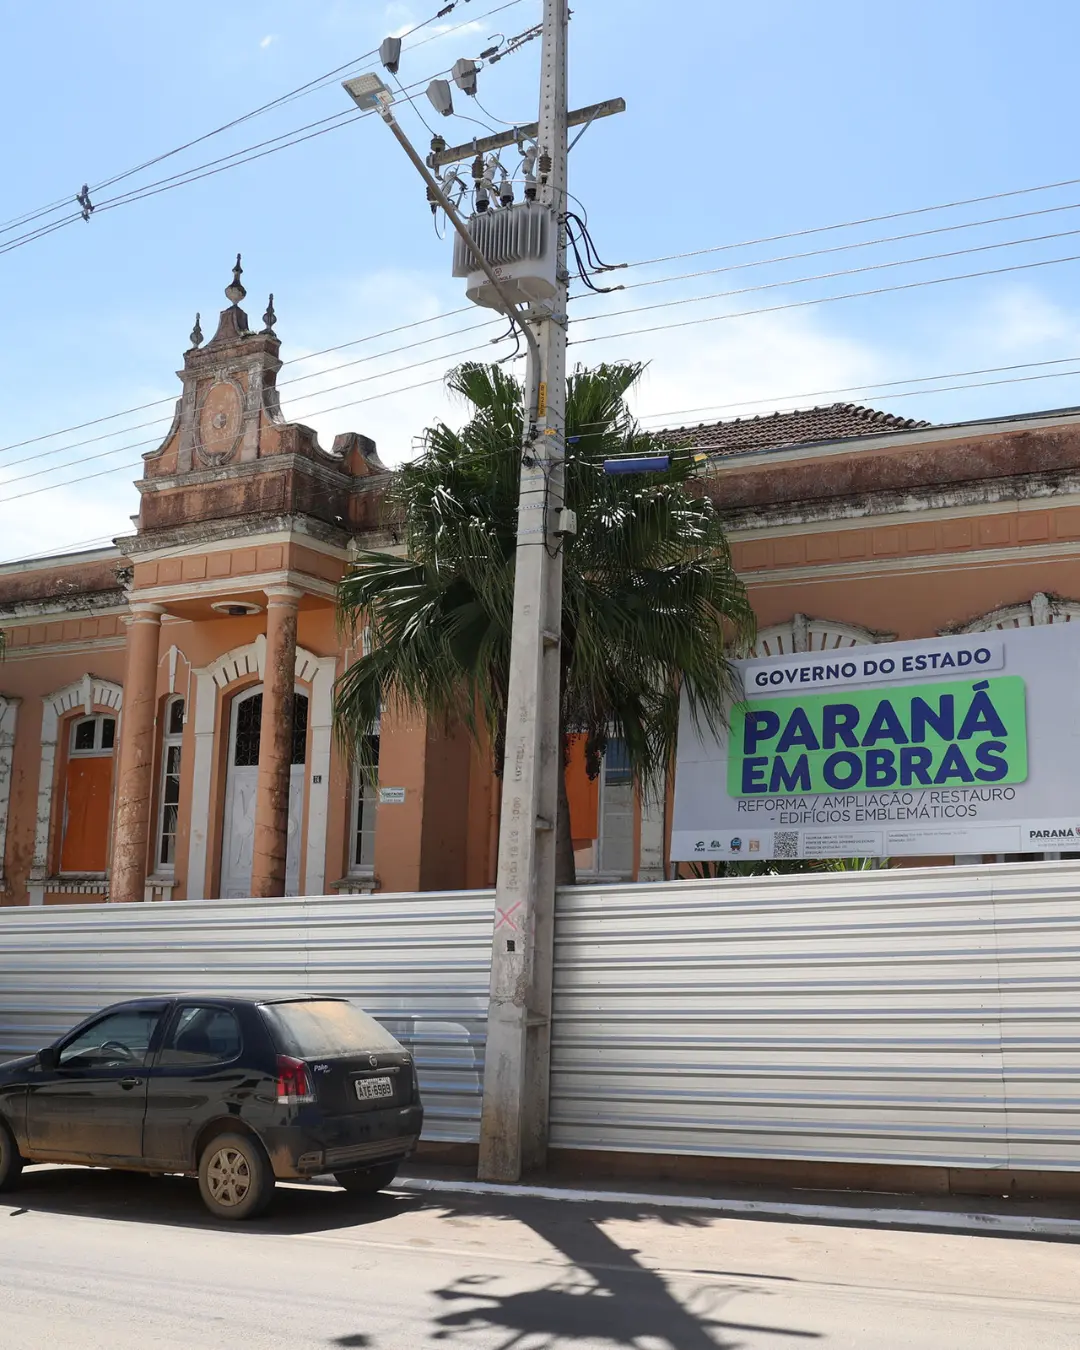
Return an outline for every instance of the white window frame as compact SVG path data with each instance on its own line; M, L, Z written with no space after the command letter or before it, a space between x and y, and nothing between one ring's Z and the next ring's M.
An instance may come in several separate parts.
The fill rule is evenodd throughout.
M95 713L88 716L81 716L72 720L69 731L69 759L80 758L96 758L113 757L116 749L117 718L113 714ZM94 723L94 743L91 748L76 749L76 738L78 728L89 723ZM105 721L113 722L113 744L107 748L102 745Z
M168 698L164 708L161 756L158 786L158 801L157 824L154 843L154 862L151 870L152 874L165 877L175 876L176 843L175 842L173 862L165 863L161 861L162 844L165 832L164 827L166 802L165 797L165 787L168 776L169 748L176 748L180 754L176 775L179 780L182 767L183 726L187 719L187 707L184 697L179 695ZM179 704L185 709L180 733L170 733L173 708ZM178 821L174 838L178 841Z
M361 771L358 765L353 768L350 799L349 834L348 838L349 852L346 874L349 878L371 879L374 875L374 858L375 840L378 821L378 764L374 781ZM356 859L357 836L360 832L363 817L369 809L371 813L371 825L362 832L371 838L370 861ZM379 724L375 724L369 735L377 740L381 741Z
M607 750L600 760L600 771L596 781L598 793L597 812L597 838L592 842L594 863L592 868L576 867L577 877L597 881L629 881L633 880L635 860L634 836L638 811L637 806L637 793L631 780L631 798L629 811L631 827L629 867L623 870L602 867L607 835L606 813L608 788L606 777Z

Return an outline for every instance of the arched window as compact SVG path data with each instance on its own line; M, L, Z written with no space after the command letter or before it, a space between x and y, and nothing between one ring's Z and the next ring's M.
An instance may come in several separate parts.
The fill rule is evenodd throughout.
M812 618L797 612L791 620L759 630L753 654L758 657L789 655L810 652L836 650L854 646L872 644L892 640L894 635L877 632L844 622L825 619Z
M980 616L957 630L961 633L974 633L1080 621L1080 602L1050 596L1039 591L1030 601L997 609Z

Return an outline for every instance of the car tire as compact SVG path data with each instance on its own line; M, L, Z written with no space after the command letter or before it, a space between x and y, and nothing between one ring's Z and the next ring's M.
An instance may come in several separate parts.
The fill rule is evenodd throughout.
M398 1160L363 1169L334 1173L336 1182L351 1194L363 1196L373 1195L392 1184L400 1165Z
M24 1164L24 1160L19 1153L14 1136L7 1123L0 1118L0 1192L13 1188L18 1183Z
M199 1163L198 1177L200 1193L206 1207L215 1217L236 1221L252 1218L265 1211L273 1197L275 1181L268 1158L260 1143L249 1136L235 1133L225 1133L213 1137L204 1148Z

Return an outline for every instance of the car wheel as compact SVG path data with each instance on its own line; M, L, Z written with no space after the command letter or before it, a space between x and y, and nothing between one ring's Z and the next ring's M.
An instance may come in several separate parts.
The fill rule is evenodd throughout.
M270 1203L274 1189L274 1177L264 1150L257 1141L245 1135L229 1133L215 1136L206 1146L200 1158L198 1179L200 1192L205 1205L217 1217L238 1221L253 1217L264 1211Z
M24 1165L24 1160L19 1153L14 1136L5 1121L0 1120L0 1191L11 1189L17 1184Z
M391 1184L395 1177L399 1166L399 1162L395 1161L366 1169L335 1173L335 1180L349 1193L359 1195L373 1195Z

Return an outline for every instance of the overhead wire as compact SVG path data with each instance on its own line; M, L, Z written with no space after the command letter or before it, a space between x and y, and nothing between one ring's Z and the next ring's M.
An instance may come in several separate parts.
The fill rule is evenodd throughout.
M948 202L858 218L851 220L706 247L640 260L633 265L642 266L682 260L713 253L771 243L870 224L1000 200L1073 186L1080 184L1080 177L1050 183L1003 191Z
M1078 254L941 277L797 301L664 324L655 325L571 340L573 345L583 345L622 337L635 336L746 317L791 310L877 295L902 292L920 288L1080 261ZM600 318L616 319L642 311L638 309L614 311L607 315L593 316L576 322L590 322ZM667 308L694 301L672 300L659 305L643 307L648 310Z
M926 286L1033 268L1080 260L1080 255L1071 255L1067 258L1043 260L941 278L933 278L886 287L842 294L837 296L819 297L804 301L798 301L746 311L738 311L716 316L705 316L696 319L679 321L672 324L659 325L572 339L572 345L583 345L598 341L609 340L658 331L667 331L684 327L723 321L729 319L835 302L842 300L878 294L898 292ZM378 353L362 360L375 360L398 351L411 349L447 337L454 336L498 323L498 319L492 319L488 324L468 325L449 334L442 334L394 349L386 353ZM696 303L698 298L693 297L683 300L674 300L636 309L615 311L609 314L594 316L577 322L588 322L598 318L617 319L634 313L674 307L688 303ZM333 369L342 368L362 362L351 362L317 374L324 375L332 373ZM61 447L54 453L64 453L66 449L78 448L74 446ZM115 434L125 434L128 428L118 430ZM446 357L437 357L433 359L453 359ZM286 380L283 386L293 382ZM379 378L378 375L364 378ZM298 380L309 378L301 376Z
M366 375L334 385L291 396L295 402L304 402L343 389L404 373L435 362L450 361L486 349L492 342L501 343L509 334L452 352L443 353L388 370ZM129 450L160 444L162 439L160 434L149 438L88 455L80 455L53 465L13 477L0 477L0 491L9 484L70 468L77 464L93 462ZM8 469L25 463L36 462L56 454L62 454L83 444L88 444L139 429L139 427L130 427L74 445L64 446L11 461L3 465L2 473L6 475ZM424 341L430 342L498 324L498 319L486 324L478 325ZM419 342L363 359L369 361L426 344ZM315 409L301 415L316 416L333 409ZM298 381L287 381L277 387L279 392L281 388ZM139 426L155 425L153 421ZM160 423L163 419L155 419ZM360 364L356 362L347 365ZM304 379L313 377L298 377Z
M950 372L850 386L837 387L750 399L642 414L637 419L639 423L695 414L725 412L740 408L767 405L770 410L779 405L801 400L847 394L891 390L905 385L930 383L946 379L960 379L975 375L992 374L1035 369L1080 362L1080 354L1067 357ZM933 389L924 389L911 392L931 394L941 391ZM891 397L908 396L905 394L885 395ZM949 386L950 389L968 386ZM1001 382L991 381L985 383L992 384ZM1080 373L1070 371L1063 374Z
M685 280L818 257L953 232L1080 209L1080 201L1025 212L1015 213L889 236L762 258L687 273L635 282L624 283L622 289L629 290L661 284L673 280ZM596 262L595 270L601 272L635 268L651 265L650 259L613 265Z
M7 497L0 497L0 506L31 496L76 485L128 469L141 468L142 460L123 464L58 483L51 484ZM316 411L307 415L318 415L364 404L438 384L443 382L442 375L392 390L382 392ZM1020 377L1001 380L978 382L956 386L958 389L990 387L1006 384L1020 383L1038 379L1060 378L1075 375L1080 376L1080 368L1074 371L1056 372L1038 376ZM674 446L676 451L688 453L707 453L716 451L715 444L704 443ZM910 391L914 394L947 392L943 389ZM606 454L606 458L618 458L619 454ZM0 492L5 485L0 481ZM901 397L906 395L892 395L889 397ZM683 429L674 427L675 431ZM864 386L869 389L875 386Z
M453 310L363 336L282 361L282 367L312 360L324 355L343 350L467 312L475 312L475 305L465 305ZM175 405L178 395L170 395L165 397L65 427L56 431L0 446L0 454L94 426L158 406ZM112 435L120 435L139 427L120 428ZM375 353L364 359L375 360L389 353ZM451 336L470 329L464 328L439 336ZM163 414L157 421L167 420L172 414ZM470 327L487 326L483 324ZM282 386L290 382L283 381Z
M90 185L90 193L97 193L191 148L265 113L325 87L350 68L378 54L375 48L211 130L125 170ZM522 2L522 0L506 0L485 13L420 40L405 49L411 52L439 38L448 36L475 21L491 17ZM69 203L74 198L65 196L46 206L27 212L0 225L0 234L48 214ZM447 15L459 4L468 4L472 0L449 0L437 12L398 35L403 39L423 30Z
M142 466L142 460L123 464L61 482L34 489L8 497L0 497L0 506L8 504L13 501L74 485L128 469L136 469ZM380 400L444 382L444 377L442 375L397 389L385 391L359 399L340 404L330 408L315 410L305 415L314 416ZM0 480L0 491L4 483Z
M576 320L577 324L594 322L600 319L625 314L642 313L676 304L694 304L810 283L970 255L1080 235L1080 228L1047 234L981 245L908 259L897 259L800 277L782 279L730 290L714 292L627 309L619 309L605 315L594 315ZM678 276L662 279L669 284L685 279ZM580 293L572 299L585 299L585 293Z

